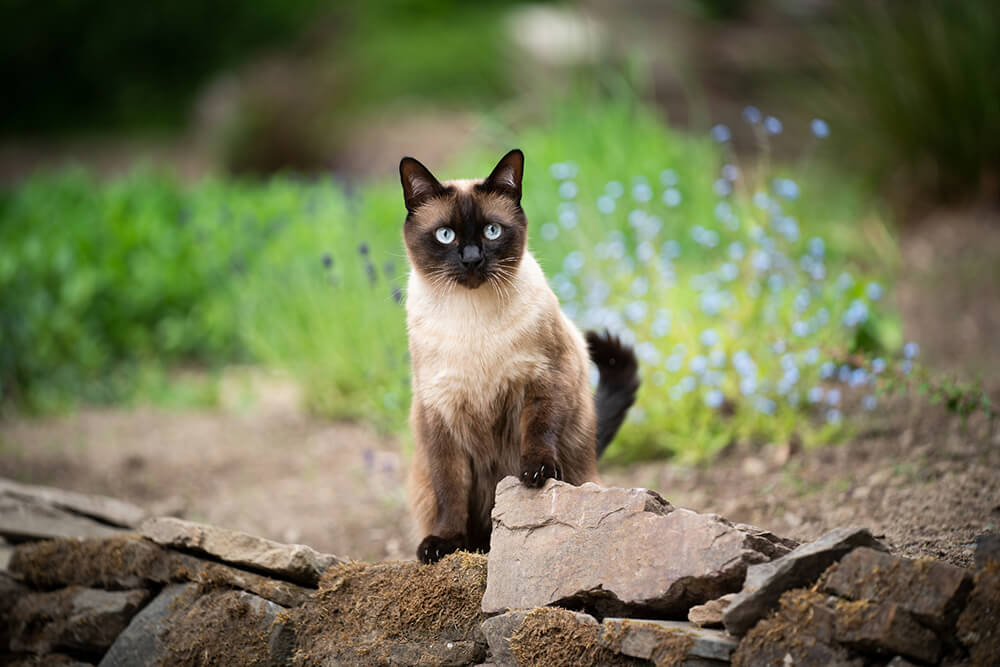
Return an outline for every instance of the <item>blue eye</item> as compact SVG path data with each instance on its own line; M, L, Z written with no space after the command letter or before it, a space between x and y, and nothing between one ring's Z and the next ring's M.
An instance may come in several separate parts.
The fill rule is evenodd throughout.
M436 230L435 235L436 239L442 244L447 245L451 243L455 237L455 232L449 227L441 227Z
M483 232L485 237L489 240L494 240L498 238L501 234L502 229L501 226L495 223L491 223L486 225Z

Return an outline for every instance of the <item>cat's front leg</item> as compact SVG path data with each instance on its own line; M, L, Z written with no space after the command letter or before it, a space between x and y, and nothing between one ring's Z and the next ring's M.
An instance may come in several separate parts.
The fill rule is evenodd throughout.
M523 484L532 487L541 487L549 477L562 480L563 475L559 460L558 445L566 418L564 408L560 408L551 392L541 391L537 393L529 391L521 416L520 478Z
M424 563L432 563L453 552L467 547L467 530L469 498L471 490L471 473L465 455L441 418L420 409L414 421L416 441L413 484L416 488L412 492L418 499L415 504L428 508L421 522L425 530L429 532L417 547L417 558Z

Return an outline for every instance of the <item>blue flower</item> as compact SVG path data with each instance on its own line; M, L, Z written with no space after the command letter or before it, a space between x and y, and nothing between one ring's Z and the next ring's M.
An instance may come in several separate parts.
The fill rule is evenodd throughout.
M730 282L734 280L738 277L739 273L738 267L732 262L726 262L719 267L719 277L726 282Z
M776 135L781 133L783 129L783 125L779 119L773 116L767 116L764 121L764 127L769 134Z
M903 354L906 359L912 359L918 356L919 352L919 345L915 342L911 341L906 343L903 347Z
M560 197L568 200L573 199L577 196L579 189L576 183L572 181L565 181L560 184L558 189Z
M676 172L672 169L667 168L660 173L660 181L664 186L671 187L678 184L678 177Z
M632 192L632 196L637 202L644 203L649 201L652 199L653 193L652 189L646 182L639 182L633 186Z
M776 407L776 403L771 399L764 397L758 397L755 407L760 412L764 414L770 415L774 414Z
M626 318L633 322L639 321L645 318L648 311L648 307L645 301L633 301L626 305L624 310Z
M541 226L541 235L546 241L551 241L557 238L559 231L558 226L551 222L547 222Z
M849 327L853 327L865 322L868 318L868 306L862 301L855 298L850 304L842 319L844 324Z
M807 400L811 403L817 403L823 400L824 392L823 388L818 386L814 386L808 390L807 395Z
M565 229L572 229L578 224L578 215L576 209L571 205L569 206L560 206L559 216L559 221Z
M912 360L908 359L904 359L900 364L900 368L901 372L905 375L909 375L912 371L913 365Z
M678 206L682 200L681 192L675 188L671 187L663 192L662 200L665 205L672 208Z
M823 379L828 379L832 377L836 371L836 365L831 361L825 361L820 367L820 377Z
M727 196L732 193L732 186L729 180L724 178L720 178L715 180L713 187L715 194L721 197Z
M321 258L322 265L328 269L332 267L333 263L333 256L329 253L324 253Z
M724 143L730 140L731 136L730 128L723 124L717 124L711 128L711 135L714 140L719 143Z
M681 256L681 248L679 243L675 240L668 240L663 245L661 249L662 254L670 259L675 259Z
M671 372L678 372L683 366L683 355L674 353L668 357L665 363L666 369Z
M793 334L799 337L806 337L809 333L809 328L807 323L800 320L793 323L792 329Z
M695 377L688 375L681 379L679 385L685 393L691 392L695 389L697 385L697 381Z
M776 178L773 182L774 191L780 196L786 199L793 200L798 199L800 192L799 187L796 182L791 179L785 178Z
M574 178L577 175L578 169L574 162L558 162L551 164L549 170L552 177L557 180L562 180Z
M878 401L875 395L870 394L865 396L862 400L862 406L865 410L870 411L874 410L877 406Z
M689 360L689 370L697 375L702 374L707 368L707 358L703 355L696 355Z
M751 105L745 107L742 112L742 116L745 121L750 124L756 124L761 121L762 115L760 111L757 107Z
M827 411L826 418L827 422L832 425L837 425L841 423L842 419L842 414L839 410L834 408Z
M671 327L671 321L668 313L664 313L661 308L651 325L651 332L655 337L660 338L669 334Z
M728 247L728 254L729 258L735 261L741 260L745 254L745 249L742 243L738 241L732 241Z
M363 256L368 255L369 251L369 245L363 241L358 247L358 252Z
M816 118L811 121L811 131L817 138L824 139L829 136L829 127L826 121Z
M624 193L625 190L623 185L618 181L609 181L605 186L605 193L610 197L614 199L620 198Z
M869 299L873 301L877 301L882 297L883 293L883 289L881 285L877 282L869 282L866 287L866 294Z
M647 293L649 286L649 280L643 276L637 276L632 282L630 286L630 294L635 297L642 297Z
M658 349L652 342L645 341L636 345L635 350L636 356L644 363L650 365L654 365L658 363L660 359L660 355Z
M581 251L576 250L568 253L563 262L563 270L572 275L578 273L583 267L585 263L585 259Z
M867 372L864 369L858 368L851 372L848 382L849 386L854 387L863 385L869 380Z
M825 252L825 244L822 238L814 237L808 241L808 248L811 255L818 257L823 257Z
M726 353L720 348L716 348L711 350L708 356L710 365L713 367L718 368L724 365L726 360Z
M734 182L738 180L740 176L740 170L736 165L730 164L725 164L721 170L722 177L731 182Z
M704 399L707 406L714 409L720 407L724 401L724 396L721 390L713 388L706 393Z
M804 362L807 364L812 365L818 362L820 351L815 347L807 349L803 356Z
M831 406L835 406L839 405L841 398L841 394L840 389L832 388L826 392L826 402Z
M637 246L636 253L639 260L644 263L651 261L655 257L656 253L654 246L648 241L643 241Z
M755 206L762 210L767 210L770 206L771 201L767 194L759 191L754 194L752 199Z
M745 377L740 380L739 385L740 392L745 396L753 395L756 392L758 385L756 378L752 377Z
M616 206L614 198L609 195L602 195L597 199L596 206L599 211L604 214L610 214L615 210Z
M838 277L836 283L837 288L842 291L850 288L853 284L853 278L848 272L843 272Z
M884 359L879 357L874 359L871 363L872 374L879 374L885 371L887 365Z
M707 347L714 347L719 341L719 334L713 329L709 328L702 331L699 337L701 344Z

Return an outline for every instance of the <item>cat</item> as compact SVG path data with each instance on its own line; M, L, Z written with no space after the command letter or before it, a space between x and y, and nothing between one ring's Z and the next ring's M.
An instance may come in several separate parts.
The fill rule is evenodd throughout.
M415 448L409 483L410 508L424 537L417 550L418 559L429 564L458 549L488 552L495 485L506 475L517 475L526 486L539 487L550 477L576 485L597 480L597 458L616 433L635 398L639 383L635 354L615 336L590 332L585 337L563 313L538 264L527 247L527 219L520 205L524 155L516 148L505 155L486 179L439 182L420 162L407 156L401 160L400 173L407 215L402 231L410 267L406 301L413 394L410 418ZM600 373L596 396L589 383L589 360L595 361Z

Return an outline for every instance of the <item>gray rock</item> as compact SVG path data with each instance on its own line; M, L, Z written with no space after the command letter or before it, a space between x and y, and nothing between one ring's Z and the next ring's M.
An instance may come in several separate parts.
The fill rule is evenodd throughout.
M498 483L483 611L489 613L561 603L595 610L604 615L650 612L657 615L684 614L691 607L739 589L749 564L766 562L791 551L789 543L757 529L739 528L717 515L703 514L675 507L650 490L606 488L590 483L577 487L550 479L541 490L527 488L511 476Z
M142 611L138 613L118 636L100 662L100 667L132 667L136 665L159 665L166 654L166 649L160 637L166 619L170 616L172 604L180 595L195 596L198 588L197 584L175 584L165 587Z
M28 588L4 572L0 572L0 652L6 651L9 645L11 625L10 612L21 597L29 592ZM4 662L0 658L0 663Z
M290 580L303 585L315 587L320 577L330 566L342 562L337 556L320 553L305 545L280 543L236 531L173 518L151 518L142 524L139 531L141 535L161 545L207 554L225 562Z
M868 530L860 528L839 528L828 533L813 542L801 545L786 555L770 562L752 565L748 568L743 588L730 603L723 615L724 625L730 633L738 636L744 634L776 606L784 591L812 584L829 566L857 547L862 546L885 550L884 546L873 537Z
M738 643L736 639L721 631L701 628L687 622L617 618L606 618L603 622L599 640L602 646L629 656L670 664L691 658L728 662Z
M976 537L974 541L974 565L977 570L985 568L991 560L1000 564L1000 535L994 534L984 534Z
M43 654L64 650L91 655L100 655L107 649L149 597L149 592L144 590L122 591L109 591L77 587L72 587L53 592L25 594L21 596L10 613L12 631L10 645L12 650Z
M939 631L943 631L952 627L972 586L972 576L967 570L942 562L927 560L913 560L894 556L868 548L857 548L843 558L825 577L824 587L827 591L852 600L866 600L895 603L922 623Z
M729 605L736 594L726 594L721 597L693 607L688 612L688 620L696 625L700 627L719 628L723 627L723 612Z
M104 537L123 533L123 529L34 500L0 494L0 536L18 541L27 540L36 540L63 537Z
M123 528L135 528L147 515L146 511L140 507L120 500L104 496L80 493L49 487L23 484L4 478L0 478L0 497L13 498L62 509L71 513L96 519L104 523Z
M518 667L518 663L510 647L510 639L518 629L526 616L533 610L529 609L515 610L486 619L481 626L484 635L489 646L491 657L497 667ZM575 618L582 624L597 626L598 622L590 615L574 611Z

